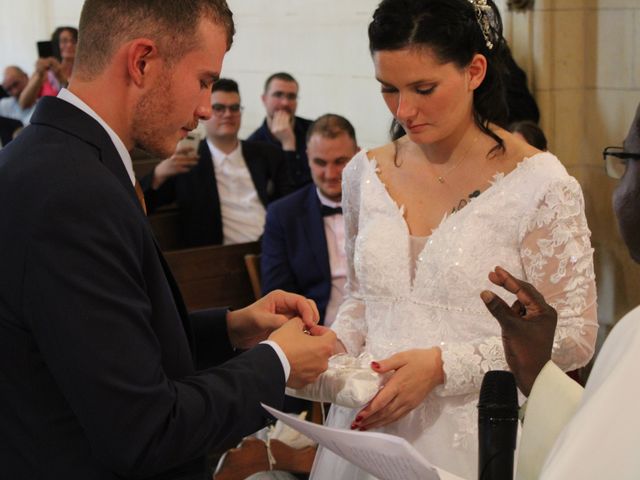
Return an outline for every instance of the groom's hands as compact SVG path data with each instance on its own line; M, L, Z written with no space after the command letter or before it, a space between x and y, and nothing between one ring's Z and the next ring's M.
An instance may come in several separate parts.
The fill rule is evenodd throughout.
M551 306L546 303L542 295L530 284L515 278L508 272L500 267L496 267L494 271L489 274L490 281L516 295L517 299L511 306L507 305L504 300L494 293L486 290L481 293L481 297L490 312L498 321L502 329L502 339L507 362L516 379L516 383L522 392L528 396L535 380L542 368L550 360L557 320L557 313Z
M269 338L280 346L289 361L291 369L287 384L290 388L300 388L316 380L328 367L329 356L333 355L336 345L336 334L330 329L323 326L315 325L307 330L301 319L294 318L272 333Z
M261 341L266 340L272 332L279 328L292 318L297 317L301 318L306 329L310 329L318 323L320 316L315 302L302 296L276 289L245 308L228 312L227 317L227 328L231 343L235 348L244 349L251 348Z
M319 313L315 302L297 294L277 290L268 294L253 304L240 310L232 311L227 314L227 325L230 341L236 348L247 349L268 338L278 344L288 359L291 369L287 385L294 388L299 388L315 380L328 366L328 360L336 348L336 335L332 330L318 325Z

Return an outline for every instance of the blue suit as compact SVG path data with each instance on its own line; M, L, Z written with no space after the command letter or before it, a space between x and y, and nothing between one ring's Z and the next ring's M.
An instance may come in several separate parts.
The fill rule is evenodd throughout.
M316 301L320 313L321 323L324 323L324 317L331 290L331 273L326 239L320 201L314 184L310 184L268 206L265 229L262 240L262 249L261 272L263 294L276 289L282 289L301 294Z

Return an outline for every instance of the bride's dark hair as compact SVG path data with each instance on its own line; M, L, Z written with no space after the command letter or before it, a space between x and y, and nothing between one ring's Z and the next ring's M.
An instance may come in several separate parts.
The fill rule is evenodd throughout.
M503 76L504 66L503 58L507 53L507 46L502 34L502 23L500 15L492 0L486 0L486 7L483 0L384 0L378 5L368 29L370 52L411 48L419 48L429 49L441 63L453 63L460 68L466 67L478 52L487 58L487 70L483 82L474 92L473 103L474 121L482 131L496 141L498 149L504 149L503 140L489 129L489 122L504 126L507 119L508 110ZM392 136L397 136L401 127L396 121L395 126L398 130L392 129Z

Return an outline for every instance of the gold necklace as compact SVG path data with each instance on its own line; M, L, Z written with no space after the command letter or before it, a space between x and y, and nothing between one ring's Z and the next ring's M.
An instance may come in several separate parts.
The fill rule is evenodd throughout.
M445 177L447 176L462 163L473 146L478 138L477 133L473 140L458 161L445 172L441 175L436 174L437 181L442 184L446 183L445 182Z

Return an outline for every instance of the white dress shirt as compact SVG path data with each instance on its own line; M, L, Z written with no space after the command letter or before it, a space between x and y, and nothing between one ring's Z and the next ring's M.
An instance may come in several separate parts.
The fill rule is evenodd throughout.
M26 127L29 123L32 115L35 109L35 104L28 108L24 109L20 106L17 98L11 96L0 99L0 116L18 120Z
M75 106L82 111L96 120L105 130L109 136L122 160L126 170L129 175L132 185L135 185L136 180L132 164L132 160L129 152L122 141L118 136L100 116L83 101L74 94L68 90L63 88L58 94L58 98L67 102ZM272 341L264 341L263 343L270 345L275 351L279 358L282 364L286 382L288 380L291 368L287 358L280 346L276 343Z
M325 312L324 325L328 327L332 324L336 317L337 311L343 300L345 292L345 287L347 271L347 265L345 249L345 240L344 221L342 213L323 217L324 227L327 244L331 276L331 291L329 300ZM317 189L317 193L321 204L333 208L341 207L340 202L336 202L329 199L325 196Z
M211 153L219 197L223 228L223 245L251 242L259 239L264 230L266 211L260 199L243 156L240 141L235 150L227 154L218 149L208 138L207 143Z

